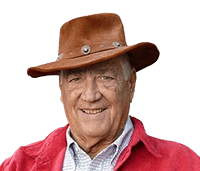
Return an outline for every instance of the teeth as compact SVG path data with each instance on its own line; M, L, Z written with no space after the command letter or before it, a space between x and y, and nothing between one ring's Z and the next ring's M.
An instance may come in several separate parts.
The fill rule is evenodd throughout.
M96 114L101 112L105 109L93 109L95 110L82 109L83 112L87 114Z

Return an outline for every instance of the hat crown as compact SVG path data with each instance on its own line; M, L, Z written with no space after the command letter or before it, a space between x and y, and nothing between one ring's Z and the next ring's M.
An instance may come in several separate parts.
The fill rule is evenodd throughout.
M105 49L107 49L111 47L113 42L119 42L123 45L126 45L124 31L122 22L119 16L115 14L107 13L103 13L105 14L98 14L77 18L69 21L62 25L62 26L60 30L59 51L59 55L61 53L65 53L65 57L70 57L66 54L71 54L71 57L75 57L81 55L81 49L84 45L88 45L92 48L91 53ZM77 53L73 51L75 51L80 51Z

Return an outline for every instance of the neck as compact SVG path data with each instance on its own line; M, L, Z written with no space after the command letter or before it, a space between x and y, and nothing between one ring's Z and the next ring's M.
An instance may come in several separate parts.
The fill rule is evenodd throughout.
M121 130L117 132L117 134L110 137L110 134L109 137L91 137L81 136L79 135L77 136L71 132L70 133L71 137L74 139L81 149L85 151L92 159L103 150L111 144L120 136L123 131L123 129L121 129Z

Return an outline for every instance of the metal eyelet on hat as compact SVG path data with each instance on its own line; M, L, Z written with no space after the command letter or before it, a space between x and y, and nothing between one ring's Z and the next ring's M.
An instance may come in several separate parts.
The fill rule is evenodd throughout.
M89 45L84 45L81 49L82 53L85 55L90 53L91 51L91 49Z
M120 46L121 48L121 44L118 42L113 42L113 44L114 46L119 48Z
M56 61L60 61L58 60L62 59L63 55L61 54L63 53L59 54Z

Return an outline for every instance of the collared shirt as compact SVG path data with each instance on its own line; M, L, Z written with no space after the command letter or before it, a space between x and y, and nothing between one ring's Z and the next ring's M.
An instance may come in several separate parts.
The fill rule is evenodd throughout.
M127 147L133 132L133 125L129 116L128 116L124 129L121 135L115 141L102 151L93 159L89 158L91 157L85 153L71 137L70 134L70 128L68 128L66 138L67 136L67 141L68 143L66 152L63 165L63 171L103 171L112 171L122 151Z

